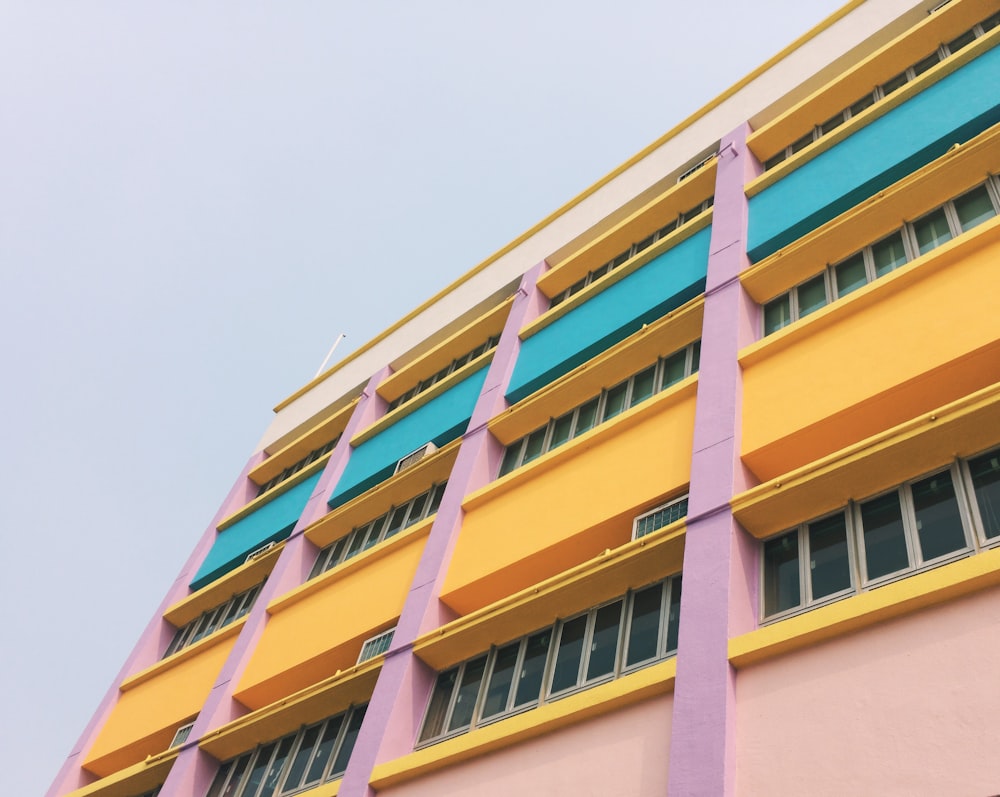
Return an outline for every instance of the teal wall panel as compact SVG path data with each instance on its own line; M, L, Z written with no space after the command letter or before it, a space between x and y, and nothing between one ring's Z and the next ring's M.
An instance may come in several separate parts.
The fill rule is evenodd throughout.
M278 541L287 538L300 516L322 473L318 473L274 498L252 513L217 534L215 542L189 586L196 591L244 563L248 553L272 541Z
M749 203L749 256L755 262L766 257L943 154L954 144L964 142L1000 121L1000 48L993 48L815 158L751 199Z
M329 500L330 507L342 504L391 476L399 459L430 441L440 447L455 439L465 432L489 368L484 364L480 369L443 393L352 450L348 463Z
M711 231L709 226L655 258L624 279L610 286L527 339L522 344L506 396L511 403L517 402L627 337L642 327L704 291Z

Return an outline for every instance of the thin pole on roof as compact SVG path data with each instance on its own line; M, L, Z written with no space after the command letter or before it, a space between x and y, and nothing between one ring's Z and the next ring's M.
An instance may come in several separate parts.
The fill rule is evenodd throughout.
M317 372L314 378L318 378L323 372L340 342L346 337L346 333L341 333L336 339Z

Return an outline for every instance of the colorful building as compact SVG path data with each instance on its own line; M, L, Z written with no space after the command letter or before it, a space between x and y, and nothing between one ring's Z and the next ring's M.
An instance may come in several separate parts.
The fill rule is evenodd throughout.
M280 404L274 419L50 789L52 797L279 797L474 795L985 795L1000 792L1000 769L992 742L1000 704L1000 411L1000 3L994 0L854 2L576 199Z

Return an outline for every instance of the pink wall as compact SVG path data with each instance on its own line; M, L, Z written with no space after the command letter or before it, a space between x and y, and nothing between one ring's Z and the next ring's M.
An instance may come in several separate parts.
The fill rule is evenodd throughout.
M664 695L520 744L446 769L412 782L378 792L380 797L508 797L515 795L544 795L548 797L572 797L625 795L637 797L666 795L672 695Z
M918 797L922 795L994 795L1000 793L1000 758L996 753L997 719L1000 715L1000 591L999 587L740 671L737 678L737 793L741 795L832 795L866 795Z

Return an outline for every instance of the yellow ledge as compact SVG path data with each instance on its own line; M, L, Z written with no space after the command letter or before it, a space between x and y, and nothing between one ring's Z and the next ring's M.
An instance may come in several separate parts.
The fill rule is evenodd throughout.
M485 353L478 358L452 373L426 390L402 405L397 407L380 418L353 437L350 442L351 446L355 448L374 437L397 422L430 402L457 384L480 370L489 366L495 353L495 349Z
M502 413L489 422L489 430L502 444L507 445L558 416L580 405L580 396L596 396L603 390L631 376L660 358L671 354L700 338L704 311L704 297L697 297L625 339L619 344L595 357Z
M830 604L761 628L730 640L728 648L729 660L735 668L745 667L907 614L1000 584L1000 549L995 548Z
M734 516L753 537L763 539L811 518L845 506L849 500L863 498L950 463L957 457L967 457L995 445L1000 435L1000 383L996 383L927 414L906 422L738 495L731 500Z
M965 143L955 145L944 155L770 256L753 265L741 274L741 283L754 300L762 304L821 271L828 264L837 262L898 229L906 222L982 183L988 174L1000 171L1000 123Z
M434 484L447 480L457 456L461 442L459 438L402 472L389 478L346 503L337 507L305 529L305 536L315 545L322 548L350 532L354 528L377 518L392 507L408 501L428 489Z
M163 616L166 621L179 628L195 619L205 612L215 608L233 596L247 590L263 581L271 572L284 546L283 541L261 556L234 569L218 580L178 601L166 610Z
M267 492L255 498L238 510L224 518L217 526L218 531L223 531L254 512L263 506L324 469L333 452L329 452L310 464L288 479Z
M513 302L512 296L474 320L426 352L395 371L378 385L377 392L388 401L393 401L419 382L431 376L450 364L454 360L479 346L490 337L501 333Z
M679 572L682 565L686 525L682 519L637 540L632 541L486 607L459 618L419 638L414 644L414 654L435 670L443 670L496 644L501 644L550 624L557 620L621 595L630 589L640 587Z
M575 694L416 751L406 756L375 766L369 785L378 790L403 783L448 766L555 731L566 726L672 691L676 672L675 659L669 659L612 681Z
M748 146L762 162L851 104L933 51L943 42L956 37L995 11L995 0L955 0L923 20L817 90L772 121L762 126L748 138ZM989 34L978 39L830 133L766 173L748 188L748 195L755 194L831 145L822 145L828 139L835 143L927 87L989 48L995 40ZM983 39L992 43L983 45Z
M626 278L657 257L710 225L713 217L713 209L710 208L660 241L636 255L618 268L584 288L555 307L549 310L521 329L518 336L523 340L529 338L608 288ZM541 278L538 287L543 287ZM595 267L602 265L598 262Z
M164 782L180 750L175 748L159 754L67 794L65 797L120 797L125 794L141 794L155 788Z
M193 644L163 659L123 680L120 686L120 691L124 692L134 688L150 680L199 655L205 651L232 638L237 635L247 620L245 616Z
M198 741L198 747L222 762L253 749L258 744L276 739L301 727L328 718L370 699L385 656L379 656L329 677L266 707L253 711L202 736Z

